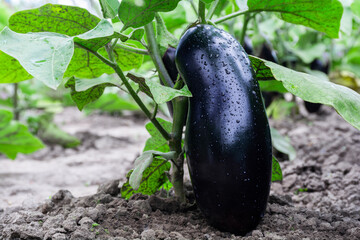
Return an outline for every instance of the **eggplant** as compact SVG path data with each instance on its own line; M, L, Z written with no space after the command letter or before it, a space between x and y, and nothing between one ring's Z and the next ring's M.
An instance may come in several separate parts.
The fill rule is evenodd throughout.
M176 67L175 60L175 55L176 49L173 47L169 47L164 54L162 58L164 65L173 83L175 84L178 76L178 71ZM171 117L173 116L173 106L171 102L171 101L166 103ZM162 85L164 84L160 81L160 82Z
M210 223L219 229L237 234L244 234L255 228L264 215L270 190L272 166L272 149L271 138L268 121L261 97L259 86L257 82L248 56L238 41L227 32L208 25L198 25L189 29L182 37L177 48L175 61L180 74L186 83L193 96L189 101L189 105L185 136L185 149L188 166L197 205Z
M329 70L329 62L324 63L324 62L319 59L314 59L310 64L310 69L320 71L326 74L328 74ZM319 111L322 105L323 104L318 103L314 103L306 101L304 101L304 105L306 109L309 113L315 113Z

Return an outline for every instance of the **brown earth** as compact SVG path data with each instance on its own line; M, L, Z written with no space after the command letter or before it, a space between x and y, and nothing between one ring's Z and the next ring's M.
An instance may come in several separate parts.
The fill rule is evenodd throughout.
M208 225L196 206L181 206L172 198L166 199L156 196L149 197L137 195L127 202L119 197L119 182L124 180L124 174L131 168L134 158L139 154L148 135L143 127L145 119L129 115L119 118L97 115L85 118L72 109L68 109L56 119L58 123L66 123L65 129L71 133L75 133L83 140L83 144L75 150L65 150L58 147L51 147L30 156L21 156L17 161L1 160L0 179L0 239L171 239L337 239L360 239L360 132L347 123L332 110L324 107L319 114L298 117L282 121L271 121L271 125L290 137L292 143L298 152L295 160L281 162L284 178L283 183L273 183L267 211L263 220L257 228L244 237L221 232ZM191 185L187 181L187 196L192 199ZM51 200L40 202L50 196ZM278 157L285 160L286 155Z

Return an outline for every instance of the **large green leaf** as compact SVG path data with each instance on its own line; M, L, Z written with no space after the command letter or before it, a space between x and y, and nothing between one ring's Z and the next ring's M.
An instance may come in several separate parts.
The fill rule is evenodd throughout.
M320 103L334 107L341 116L352 125L360 130L360 95L354 91L348 88L322 79L308 74L295 71L276 64L262 59L250 56L251 61L255 71L260 77L265 77L269 80L274 80L281 81L286 89L291 93L301 98L306 101L316 103Z
M0 50L17 59L27 72L48 86L55 89L60 85L64 74L69 64L74 52L74 44L72 38L67 37L56 33L36 33L20 34L12 31L6 27L0 34Z
M110 113L114 112L118 112L124 110L129 110L133 111L135 110L139 110L139 107L135 104L124 99L114 93L107 93L102 95L102 97L98 99L98 100L87 105L86 110L95 110L97 109L106 112L110 112Z
M77 7L71 6L51 4L47 4L39 8L21 11L17 12L10 17L9 24L10 29L18 33L39 32L54 32L70 36L75 36L86 32L96 27L96 26L100 21L100 19L90 13L85 9Z
M23 153L28 154L36 151L44 147L41 141L35 137L28 131L27 127L15 121L12 121L13 115L11 112L4 110L0 110L0 152L5 154L9 159L15 159L18 153Z
M91 50L95 51L109 42L113 37L119 37L119 34L114 33L112 26L108 21L104 20L100 21L100 19L90 13L85 9L77 7L52 4L47 4L39 8L16 12L9 20L9 28L14 31L19 33L38 32L54 32L69 36L77 36L79 38L74 41L77 42ZM81 39L87 40L88 41L82 41Z
M180 0L143 0L139 1L129 0L122 0L119 9L119 18L124 24L123 30L124 30L130 27L137 28L145 25L153 20L156 12L166 12L171 11L176 8L177 5Z
M303 25L325 33L334 38L338 37L343 10L342 4L337 0L270 0L266 1L260 0L248 0L249 12L255 12L266 11L279 13L279 17L284 20L291 23Z
M110 74L114 73L113 69L104 63L94 55L87 51L83 49L79 48L75 48L74 55L66 72L64 77L69 77L74 76L80 78L95 78L99 77L105 73ZM140 67L143 61L144 56L130 52L118 47L114 49L115 53L114 56L121 69L124 71L128 71L132 69ZM106 49L99 49L99 53L106 57L107 54Z
M0 52L0 63L1 61L0 68L0 83L14 83L23 81L28 80L34 78L20 65L19 61L5 53L1 51Z

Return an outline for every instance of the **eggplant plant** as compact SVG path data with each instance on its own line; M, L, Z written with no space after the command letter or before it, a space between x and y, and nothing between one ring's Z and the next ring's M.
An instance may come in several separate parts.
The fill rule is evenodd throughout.
M236 202L248 204L249 199L261 202L255 216L253 212L244 215L255 220L238 231L242 233L254 227L262 216L271 181L277 181L283 179L278 161L271 154L270 134L259 90L289 92L307 101L331 106L347 121L360 130L360 95L347 87L324 81L315 76L295 71L266 60L246 54L238 42L244 42L250 24L256 26L257 16L264 14L274 14L283 21L307 27L326 34L330 38L338 38L343 11L342 3L337 0L271 0L267 1L255 0L242 1L202 0L197 1L173 0L121 0L100 0L102 16L95 16L85 9L72 6L49 4L33 9L16 12L9 18L9 26L0 32L1 83L15 83L35 78L51 88L56 89L63 84L70 89L72 98L80 110L100 98L106 88L116 88L129 94L150 122L145 126L151 137L147 140L141 156L136 159L134 169L127 174L127 182L121 186L121 196L127 199L136 193L153 194L161 188L172 189L181 203L186 202L183 179L185 154L188 159L193 181L202 183L194 185L195 194L204 192L206 178L214 174L219 177L222 171L224 179L219 178L218 192L226 185L227 191L232 191L232 187L247 186L246 190ZM223 99L229 103L224 107L239 109L241 104L246 104L250 114L237 119L229 117L215 118L213 123L196 124L195 115L201 118L202 114L213 114L211 105ZM235 161L256 161L248 176L246 162L226 165L227 158L213 157L208 163L211 168L203 170L206 164L197 165L190 161L206 161L207 151L213 152L213 156L218 156L228 146L244 156ZM214 208L221 207L214 196L209 195L207 200L204 195L196 199L201 202L203 213L218 224L218 218L211 214L220 212ZM173 116L171 122L157 117L160 105L171 101ZM244 182L245 176L250 180L257 179L262 190L258 192L247 185L236 184L236 176ZM176 66L180 73L174 77L174 65L169 64L170 58L164 57L169 48L176 48ZM235 215L230 226L224 230L236 232L242 207ZM237 169L231 169L233 181L226 181L226 170L242 164L241 172L235 173ZM204 31L189 38L189 31L200 25ZM234 125L227 135L219 130L226 127L228 119ZM232 134L233 130L248 125L253 126ZM219 80L215 85L206 84L206 79ZM257 132L255 124L260 124L265 132ZM242 146L226 144L231 139ZM229 46L235 47L237 52L230 54ZM252 147L257 153L254 160L251 155ZM219 58L218 60L206 61L200 58ZM221 94L211 99L209 92ZM105 74L115 76L111 78L99 78ZM261 158L265 158L264 165L265 170L261 168ZM216 67L224 66L223 71L214 71ZM152 100L152 105L146 104L144 98ZM196 171L202 172L201 178L196 178ZM237 85L238 89L230 91L232 84ZM245 87L253 90L243 95ZM207 101L195 103L194 99L204 100L205 96ZM213 128L215 136L205 135L212 133L208 128ZM244 103L237 103L240 96L244 98ZM178 49L179 41L187 43ZM184 141L184 126L186 126L186 137ZM187 115L189 98L191 104ZM210 38L211 31L217 33ZM227 31L235 33L233 38ZM249 82L256 87L248 87ZM258 176L254 168L259 168ZM248 138L252 144L246 144ZM226 201L228 197L224 197L221 201ZM228 80L227 84L219 83Z

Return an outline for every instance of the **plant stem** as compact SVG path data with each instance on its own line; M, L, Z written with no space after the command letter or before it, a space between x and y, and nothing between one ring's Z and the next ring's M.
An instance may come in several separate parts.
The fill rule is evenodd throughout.
M220 18L213 21L216 24L218 24L228 20L236 17L250 12L249 10L244 10L246 11L238 11L233 13Z
M243 26L240 38L240 41L241 45L244 45L245 38L246 34L247 28L250 18L248 13L247 12L244 16L244 19Z
M13 106L14 120L19 120L19 116L18 101L18 83L14 83L13 86L14 86L13 101Z
M210 20L213 16L220 2L220 0L215 0L212 4L206 16L206 18Z
M205 3L200 0L199 1L199 6L198 10L199 9L198 13L200 22L202 24L206 24L205 9L206 8Z
M147 38L148 44L148 50L157 70L159 74L161 80L165 86L173 87L174 85L166 69L162 60L161 54L156 41L155 36L153 25L152 21L150 24L145 25L145 30Z
M170 135L162 126L157 120L156 118L152 119L152 115L140 98L136 93L128 81L120 67L116 63L109 60L97 52L87 48L79 44L75 45L90 52L100 59L103 62L107 65L114 69L117 74L120 78L122 82L125 86L129 93L138 105L140 108L150 120L166 140L170 140L171 136Z
M133 47L123 44L117 44L116 47L123 49L127 51L132 52L138 54L145 55L149 55L149 52L147 50Z
M171 181L174 187L175 195L179 198L181 202L185 202L185 196L183 180L184 170L183 171L184 159L184 155L182 151L182 138L183 128L186 122L187 111L188 103L188 99L184 97L178 97L173 100L173 104L174 108L173 113L173 118L172 137L169 143L170 150L176 152L177 157L178 158L174 159L172 172L171 177Z

